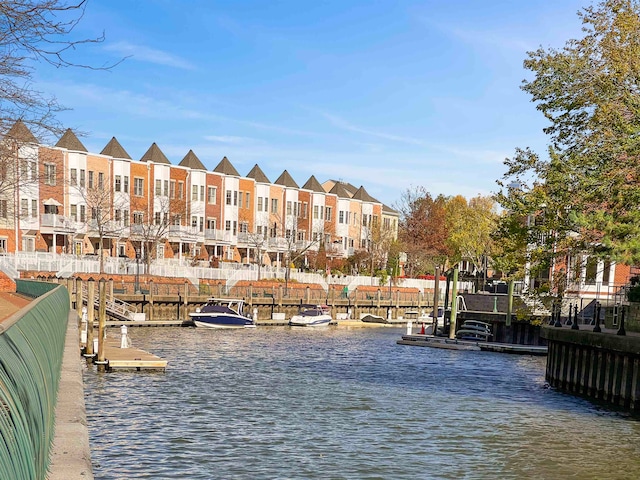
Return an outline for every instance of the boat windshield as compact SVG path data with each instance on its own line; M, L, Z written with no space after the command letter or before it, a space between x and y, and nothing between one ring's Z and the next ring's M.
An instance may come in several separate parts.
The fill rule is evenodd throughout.
M329 312L329 307L325 305L306 305L302 304L299 309L299 314L307 316L317 316L325 314Z
M242 314L243 308L243 300L223 299L209 299L206 305L202 308L202 312L216 312L227 313Z

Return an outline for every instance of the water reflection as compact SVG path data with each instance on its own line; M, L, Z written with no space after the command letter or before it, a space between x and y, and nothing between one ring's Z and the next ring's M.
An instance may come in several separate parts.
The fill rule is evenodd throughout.
M169 360L167 373L121 372L101 375L91 371L84 374L96 479L173 478L205 479L224 478L247 479L265 478L321 479L512 478L638 478L640 474L640 431L638 423L599 409L589 402L544 388L544 358L512 356L481 352L461 352L395 345L400 329L293 329L282 327L229 332L194 329L129 329L134 343Z

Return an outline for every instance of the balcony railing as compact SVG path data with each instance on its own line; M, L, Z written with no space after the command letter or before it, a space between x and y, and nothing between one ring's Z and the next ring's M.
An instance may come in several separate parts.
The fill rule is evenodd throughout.
M223 242L229 244L234 243L236 237L233 236L231 231L220 230L214 229L205 229L204 235L205 241L214 241Z
M280 237L270 237L267 241L267 245L269 249L272 249L279 250L283 251L287 249L288 243L287 239Z
M239 244L251 246L264 245L265 239L264 235L260 234L244 232L239 232L237 238Z
M106 221L101 225L99 226L97 220L90 220L88 223L88 232L95 235L99 233L99 227L101 227L103 233L105 237L112 238L121 238L126 237L128 232L128 228L124 227L122 222L113 220Z
M41 227L50 228L56 230L75 231L74 225L71 219L62 215L54 214L41 214Z
M189 240L193 241L200 237L204 236L198 227L188 226L174 225L170 225L168 231L168 236L170 239Z

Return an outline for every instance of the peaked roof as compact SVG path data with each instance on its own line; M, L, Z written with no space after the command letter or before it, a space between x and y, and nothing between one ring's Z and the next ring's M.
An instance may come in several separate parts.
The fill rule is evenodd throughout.
M390 215L399 215L398 211L386 205L387 204L382 204L382 209L383 213Z
M284 170L283 172L273 184L282 185L289 188L294 188L298 189L300 188L287 171L288 170Z
M181 166L188 167L192 169L201 170L206 170L206 168L191 149L189 151L179 164Z
M316 178L312 175L303 186L302 188L308 190L321 193L326 193L326 192L322 186Z
M240 177L239 173L227 158L226 155L218 164L213 171L219 173L227 175L236 176Z
M353 199L359 200L367 202L373 202L377 203L377 201L371 196L366 191L362 185L353 195Z
M348 190L342 182L336 182L332 189L331 189L329 193L336 194L338 197L350 199L351 197Z
M9 138L15 140L28 143L39 143L28 127L24 124L22 120L17 120L12 126L6 134L5 138Z
M108 155L114 158L131 159L129 155L120 144L114 136L112 138L100 153L106 155Z
M57 147L64 148L68 150L80 151L85 152L89 152L71 129L69 127L63 135L55 145Z
M154 141L149 148L144 154L141 158L140 161L146 162L150 162L166 164L171 164L171 163Z
M251 178L260 183L271 183L270 181L264 173L256 163L253 168L251 170L246 176L247 178Z

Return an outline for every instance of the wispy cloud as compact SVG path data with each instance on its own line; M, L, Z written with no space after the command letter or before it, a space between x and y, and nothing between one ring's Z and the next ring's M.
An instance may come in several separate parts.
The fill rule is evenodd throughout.
M194 95L190 97L182 92L176 92L164 91L162 99L126 89L120 89L105 87L93 84L71 83L61 83L49 84L42 81L39 85L46 91L56 92L56 96L63 104L73 108L74 105L91 105L96 109L101 109L105 111L114 111L120 114L126 113L132 116L161 120L165 119L174 121L180 119L231 123L252 128L258 130L269 131L289 135L309 137L323 137L318 132L295 129L280 125L239 119L233 117L211 113L211 109L199 102L202 96ZM217 140L231 142L237 137L228 137L221 136Z
M215 143L232 144L236 145L241 144L254 143L256 140L252 138L239 136L224 136L208 135L204 137L204 139Z
M473 30L467 28L453 27L448 30L449 34L461 40L466 43L474 45L480 45L484 47L491 47L491 49L506 50L518 52L524 52L534 50L538 45L527 41L510 34L501 34L495 31Z
M153 97L127 89L116 89L90 84L83 84L74 83L70 84L60 84L52 85L52 91L56 92L62 103L71 107L78 104L90 105L94 108L106 111L116 111L134 116L158 119L170 118L189 119L199 119L210 118L215 115L184 107L173 102ZM48 88L48 84L40 84Z
M504 26L501 30L499 27L489 30L481 30L468 25L460 25L440 19L437 21L425 15L419 15L415 17L418 22L431 30L437 30L447 36L455 38L474 47L479 47L489 53L498 51L508 51L523 52L535 49L538 45L533 42L525 40L521 37L518 30L507 31Z
M186 60L164 51L141 45L134 44L124 41L112 43L105 45L105 50L116 53L125 57L130 57L134 60L188 70L195 70L196 68L193 64Z
M433 147L443 152L451 154L452 156L461 160L468 164L470 160L480 164L488 164L492 165L501 164L510 155L505 151L487 149L482 146L474 147L462 148L458 146L450 145L438 145Z
M409 137L400 136L367 129L352 124L338 116L324 112L320 112L322 116L331 122L331 124L338 128L349 131L360 133L371 136L388 140L415 145L425 145L422 140Z

